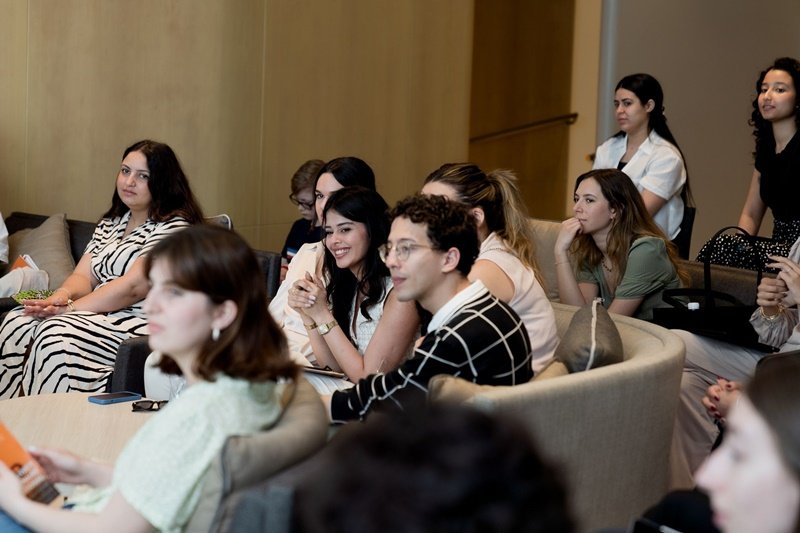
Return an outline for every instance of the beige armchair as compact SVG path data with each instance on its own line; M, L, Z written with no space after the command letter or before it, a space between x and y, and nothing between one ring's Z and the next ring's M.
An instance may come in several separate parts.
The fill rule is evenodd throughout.
M519 417L533 434L543 455L562 467L574 513L582 531L609 526L622 526L660 499L668 490L669 452L685 348L679 338L667 330L639 320L611 314L623 341L624 362L579 373L544 379L512 387L477 386L449 376L437 376L430 383L430 396L433 401L449 398L462 398L482 409ZM559 334L563 336L577 307L553 303Z

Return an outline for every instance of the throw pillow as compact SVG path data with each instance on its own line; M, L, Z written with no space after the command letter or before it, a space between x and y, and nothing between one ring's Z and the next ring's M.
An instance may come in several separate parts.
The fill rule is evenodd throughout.
M9 235L8 239L9 249L8 255L9 259L9 264L5 266L5 272L9 272L10 267L21 254L19 252L19 246L22 241L33 229L27 228L15 232Z
M591 303L584 306L575 313L555 353L555 359L565 364L570 373L582 371L619 362L624 359L622 340L616 326L606 310L597 299Z
M39 227L28 230L22 230L11 235L9 239L11 251L14 253L13 258L25 254L29 255L40 269L48 273L49 277L49 289L54 290L61 286L63 282L74 270L75 264L71 254L68 229L65 214L61 213L48 217ZM26 232L18 242L16 235L23 232Z

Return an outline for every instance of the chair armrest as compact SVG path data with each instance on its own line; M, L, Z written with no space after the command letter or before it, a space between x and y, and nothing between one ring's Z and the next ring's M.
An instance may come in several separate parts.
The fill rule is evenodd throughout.
M108 392L130 391L144 395L144 364L151 350L148 344L148 336L129 338L123 342L118 349L112 375L107 388Z
M14 299L9 297L0 298L0 315L3 315L14 308L20 305ZM0 316L1 319L4 316Z
M267 296L271 300L277 293L280 282L281 257L279 253L275 252L255 249L254 252L264 275L267 288Z

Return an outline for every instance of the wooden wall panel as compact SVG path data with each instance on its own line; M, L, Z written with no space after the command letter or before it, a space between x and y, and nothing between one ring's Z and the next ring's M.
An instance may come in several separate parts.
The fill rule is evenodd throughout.
M50 213L64 210L73 218L96 219L108 206L123 148L145 136L169 143L179 156L207 213L228 212L239 230L255 245L278 250L297 213L288 201L290 175L305 159L355 154L374 165L381 190L389 202L416 190L426 173L444 161L463 159L467 156L473 5L471 1L311 0L138 0L134 2L102 0L1 0L0 41L5 59L0 64L0 209Z
M26 196L24 204L39 212L67 211L71 217L94 219L108 206L122 150L137 139L152 138L169 143L179 156L207 213L229 211L237 220L257 210L257 199L250 195L236 196L236 191L257 181L259 165L259 127L262 7L258 0L237 1L235 10L223 2L196 3L184 0L140 0L136 2L108 2L104 0L30 0L30 41ZM235 177L238 185L231 187L231 178Z
M475 0L470 138L482 137L570 113L574 1L522 0ZM543 129L535 130L489 142L471 142L469 158L487 171L497 167L514 169L520 177L520 184L532 215L560 218L563 211L567 166L568 141L567 126L563 123Z
M24 196L25 180L21 179L25 174L25 158L26 144L25 139L27 106L27 31L28 7L27 2L16 0L0 0L0 79L0 212L7 215L15 206L20 204Z
M474 143L470 145L470 159L476 161L483 169L508 168L515 169L522 195L531 216L544 219L559 220L563 218L566 185L569 125L561 124L492 142Z
M264 182L260 240L266 247L277 248L288 227L285 223L298 216L287 200L290 174L306 159L355 155L363 158L375 169L380 191L390 203L418 189L425 175L445 161L464 159L467 154L472 23L472 3L458 0L436 1L347 0L272 1L267 3L264 103Z

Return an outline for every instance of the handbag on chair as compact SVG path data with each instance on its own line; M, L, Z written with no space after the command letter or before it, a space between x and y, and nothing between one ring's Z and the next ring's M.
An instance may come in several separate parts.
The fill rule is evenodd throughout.
M777 348L759 342L758 335L750 323L750 317L759 306L744 304L731 294L713 290L711 274L712 257L714 257L716 243L723 237L730 236L724 233L731 228L739 229L742 233L739 245L744 254L743 259L753 266L757 273L756 286L760 283L766 258L763 250L753 243L756 238L737 227L726 227L719 231L705 244L703 249L709 248L709 253L704 256L703 288L690 288L668 289L662 292L662 300L672 306L653 309L653 322L669 329L682 329L696 334L764 352L776 352Z
M696 260L702 262L756 271L761 271L765 269L765 264L769 261L768 256L777 256L786 257L790 251L791 243L786 243L769 238L751 235L745 230L737 226L727 226L719 231L703 245L698 254ZM729 230L735 230L739 233L725 233Z

